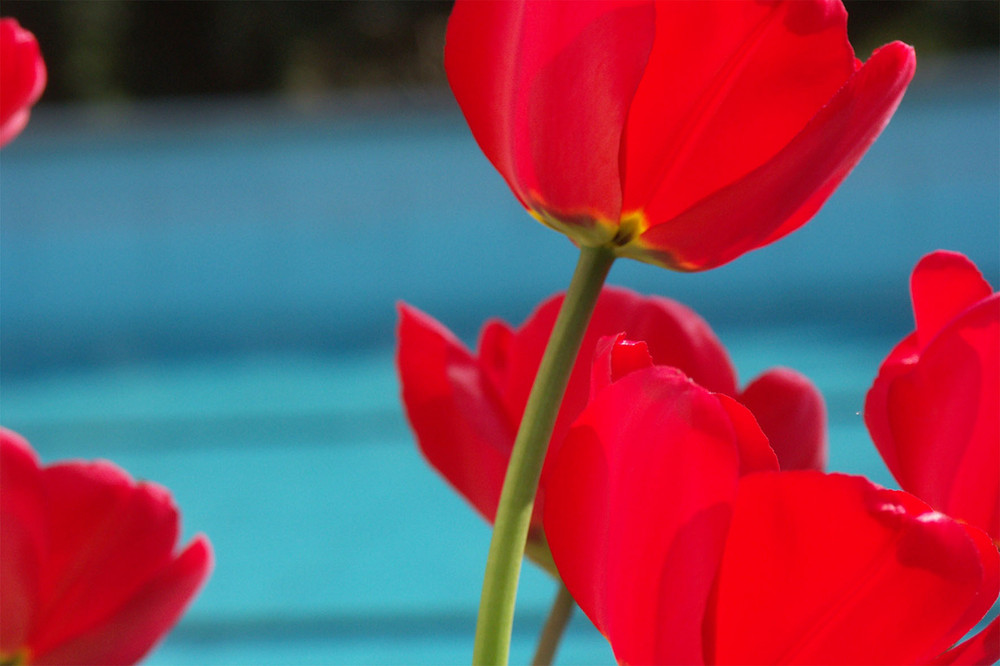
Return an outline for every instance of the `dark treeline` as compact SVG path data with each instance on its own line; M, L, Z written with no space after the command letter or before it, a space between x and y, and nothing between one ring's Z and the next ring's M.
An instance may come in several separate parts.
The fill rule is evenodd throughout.
M318 92L345 87L443 83L442 50L450 2L334 2L154 1L4 0L2 14L14 17L38 36L51 74L45 100L89 100L225 94L289 94ZM915 44L920 55L963 50L997 50L1000 31L1000 4L992 0L959 1L921 0L894 1L848 0L850 34L859 56L865 59L875 46L895 38Z

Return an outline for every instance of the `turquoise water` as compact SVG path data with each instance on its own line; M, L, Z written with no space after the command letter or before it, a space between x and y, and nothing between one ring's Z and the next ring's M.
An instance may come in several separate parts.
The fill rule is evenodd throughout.
M170 488L183 510L185 533L206 532L216 548L216 573L179 627L149 660L150 664L343 663L467 663L489 533L487 526L419 458L402 416L391 356L396 300L411 301L471 340L484 319L495 314L519 323L539 300L565 286L576 255L567 241L528 219L479 152L448 98L412 94L323 103L305 111L250 101L213 106L205 103L106 110L40 109L26 135L3 150L0 243L2 422L29 437L44 459L104 457ZM997 74L994 59L926 66L884 136L815 220L782 242L704 275L680 275L625 261L614 267L609 282L681 299L703 313L728 347L744 383L766 367L785 364L810 375L828 399L832 468L892 483L865 432L859 412L880 360L911 327L906 282L918 257L940 247L967 252L997 285L1000 253ZM549 580L529 566L524 573L512 662L526 663L553 590ZM583 617L576 617L560 656L561 663L612 663L611 651Z

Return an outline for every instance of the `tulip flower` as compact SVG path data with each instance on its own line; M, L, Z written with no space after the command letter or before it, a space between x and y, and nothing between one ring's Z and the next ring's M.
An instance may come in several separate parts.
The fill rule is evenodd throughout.
M1000 540L1000 294L995 293L972 262L959 253L939 251L922 258L911 275L911 290L916 330L901 341L886 358L866 398L864 416L870 434L893 476L904 490L913 493L938 510L986 530L994 540Z
M493 520L514 438L544 350L562 300L561 294L544 302L519 330L497 320L484 326L475 356L440 323L407 305L401 306L397 360L406 412L426 459L488 520ZM586 405L592 391L594 354L600 338L624 332L628 338L643 342L653 364L676 367L708 389L746 402L769 437L783 468L823 468L826 447L825 410L821 394L803 375L781 367L764 373L740 394L736 374L725 350L706 322L686 306L662 297L644 297L627 290L608 287L601 292L557 418L549 456ZM537 501L530 545L541 540L539 505Z
M631 371L598 391L568 432L545 476L544 528L558 573L580 606L610 642L618 662L633 664L854 664L961 663L993 654L988 632L946 653L986 613L1000 589L1000 557L985 533L936 512L912 495L875 486L863 478L812 471L774 472L754 451L753 423L677 372L660 366Z
M856 59L846 33L847 14L839 0L790 0L782 2L734 2L727 0L624 2L617 0L570 2L457 0L446 35L445 66L451 87L480 148L505 179L519 201L534 217L586 247L609 247L616 253L685 272L712 268L785 236L809 220L844 179L887 124L915 71L913 48L897 41L878 49L864 65Z
M149 482L136 482L112 463L68 461L42 467L27 442L11 431L0 430L0 571L3 583L0 587L0 664L131 664L140 660L176 622L207 577L213 563L208 539L199 535L180 553L173 552L179 536L178 513L167 490Z
M47 78L46 68L36 40L32 33L22 28L16 20L4 17L0 22L0 146L3 146L19 134L28 122L31 107L39 98L44 90Z

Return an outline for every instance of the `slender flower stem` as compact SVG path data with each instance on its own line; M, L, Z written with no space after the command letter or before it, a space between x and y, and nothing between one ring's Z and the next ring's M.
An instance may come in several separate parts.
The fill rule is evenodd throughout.
M531 666L551 666L562 635L571 617L575 602L564 584L560 583L551 609L544 625Z
M609 248L584 246L556 321L528 399L512 452L499 502L486 567L479 611L472 664L507 664L518 580L538 483L557 414L588 323L606 277L615 257Z

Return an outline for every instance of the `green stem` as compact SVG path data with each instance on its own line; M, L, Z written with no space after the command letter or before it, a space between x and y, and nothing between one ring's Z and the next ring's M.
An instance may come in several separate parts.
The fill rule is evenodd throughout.
M473 664L507 664L518 580L539 479L558 411L590 317L615 256L609 248L584 246L552 332L526 405L512 452L499 502L486 567L479 611L473 657Z
M558 591L542 631L532 664L534 666L551 666L562 635L571 617L575 602L564 584L559 583Z

